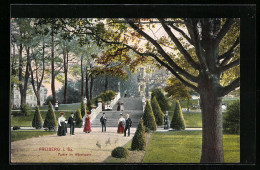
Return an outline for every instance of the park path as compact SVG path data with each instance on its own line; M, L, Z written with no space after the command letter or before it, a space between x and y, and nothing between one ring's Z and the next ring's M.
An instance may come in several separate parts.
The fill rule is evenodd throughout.
M107 157L111 155L111 151L116 147L124 145L131 140L137 128L131 128L131 132L130 137L125 137L121 134L116 133L117 128L113 127L108 127L106 133L101 133L101 128L96 127L92 129L92 133L84 133L82 128L75 128L75 135L71 136L68 133L67 136L57 136L56 134L52 135L45 136L35 137L29 139L11 142L11 163L102 163Z

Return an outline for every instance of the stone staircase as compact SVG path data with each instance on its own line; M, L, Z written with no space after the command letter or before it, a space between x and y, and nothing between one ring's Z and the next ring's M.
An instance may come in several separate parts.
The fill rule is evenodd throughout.
M120 113L122 113L125 118L126 113L127 114L129 114L132 121L132 127L137 127L138 124L141 118L143 113L142 108L142 98L138 97L131 97L127 98L120 98L119 101L124 103L124 111L116 111L117 107L117 103L112 109L112 111L107 111L103 111L98 114L95 119L93 119L91 123L91 127L101 127L100 118L103 114L103 112L107 113L106 114L107 122L107 127L117 127L118 121L118 120L120 117Z

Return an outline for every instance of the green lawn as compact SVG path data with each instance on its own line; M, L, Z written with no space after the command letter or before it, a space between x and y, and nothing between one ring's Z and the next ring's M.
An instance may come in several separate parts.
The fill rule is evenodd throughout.
M142 163L200 163L201 147L201 131L170 131L165 133L159 132L155 132L152 136L148 145L146 153ZM225 163L240 163L240 135L234 135L224 134L223 137L224 153L224 157Z
M30 126L31 128L32 124L32 123L34 112L32 111L29 115L25 116L18 116L10 115L12 116L11 120L11 124L12 128L14 126L22 126L20 127L26 126ZM40 111L43 121L44 121L47 111ZM69 111L62 111L66 114L64 116L68 119L70 115L71 112ZM55 111L56 118L59 119L57 118L61 115L59 115L61 111Z
M73 104L65 104L67 105L60 104L59 107L59 111L67 111L65 110L77 111L75 110L80 108L80 103L75 103ZM48 108L48 105L42 105L44 106L40 106L40 110L46 110L47 112Z
M47 132L43 130L14 130L16 131L11 131L11 142L21 140L27 139L28 138L37 137L45 135L49 135L56 134L56 132L48 132L47 130Z
M185 118L186 128L201 128L202 126L202 120L201 113L199 112L191 111L189 112L183 112L184 120ZM169 111L168 114L169 114L169 118L170 122L171 122L173 114L173 111Z

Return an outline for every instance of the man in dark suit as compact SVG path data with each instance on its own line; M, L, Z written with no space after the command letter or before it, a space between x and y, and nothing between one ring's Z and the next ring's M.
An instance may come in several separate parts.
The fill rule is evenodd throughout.
M130 128L132 124L132 122L130 118L129 119L129 114L127 114L126 117L126 122L124 132L124 136L126 136L126 132L128 129L128 136L130 136Z
M70 118L69 116L68 122L70 126L70 135L74 135L74 130L75 122L74 118L74 114L72 111Z
M100 119L100 120L102 127L102 133L104 131L105 133L106 131L106 122L107 120L105 116L105 113L103 113L103 115ZM104 129L105 130L103 130L103 129Z

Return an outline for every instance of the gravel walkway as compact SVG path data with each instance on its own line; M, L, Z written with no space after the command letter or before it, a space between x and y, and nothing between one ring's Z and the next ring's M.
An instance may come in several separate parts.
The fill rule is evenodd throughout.
M19 141L11 142L11 163L102 163L107 157L111 155L111 151L116 147L124 145L131 140L137 128L131 128L131 133L130 137L125 137L121 134L116 133L117 128L112 127L108 127L106 133L102 133L100 128L92 128L92 133L84 133L82 128L75 128L75 135L71 136L68 133L67 136L62 136L53 135L37 137Z

